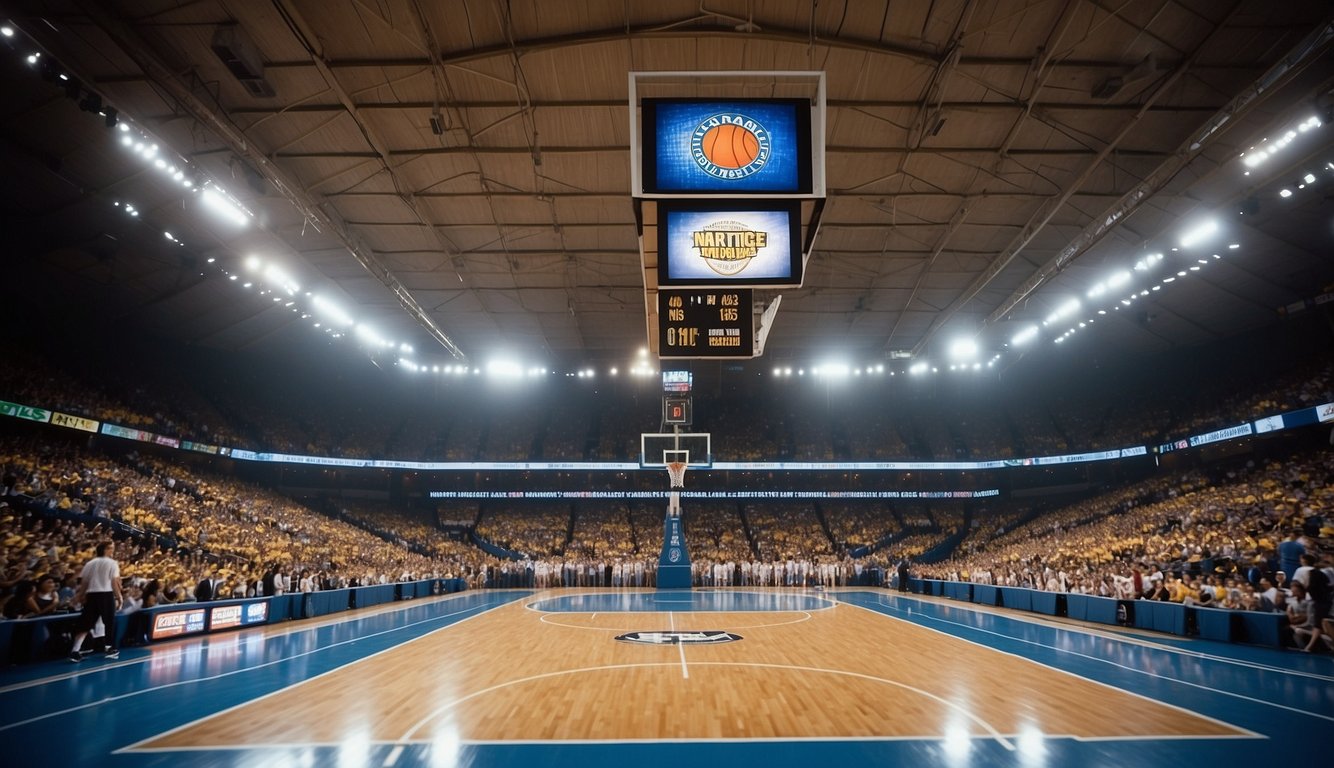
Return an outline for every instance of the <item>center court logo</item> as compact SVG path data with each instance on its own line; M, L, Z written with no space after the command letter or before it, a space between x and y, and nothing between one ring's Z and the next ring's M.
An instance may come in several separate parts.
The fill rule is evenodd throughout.
M733 642L744 639L738 635L719 630L710 631L642 631L628 633L614 637L617 641L630 643L650 645L685 644L717 644Z
M771 153L771 138L764 126L752 118L740 113L719 113L705 119L691 132L690 145L691 155L698 167L709 176L726 181L744 179L760 171L768 161Z
M714 272L720 275L730 277L743 271L760 250L768 246L769 232L753 230L738 221L723 220L710 223L702 229L691 233L692 246Z

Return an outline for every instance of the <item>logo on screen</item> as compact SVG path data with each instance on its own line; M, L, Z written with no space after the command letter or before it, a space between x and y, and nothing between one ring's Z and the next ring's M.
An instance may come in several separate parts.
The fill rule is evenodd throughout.
M758 121L740 113L719 113L706 118L692 131L690 145L692 157L701 170L712 177L723 180L738 180L751 176L763 168L769 159L771 152L770 134Z
M692 245L713 271L722 276L734 276L744 270L761 249L768 246L768 232L752 230L739 222L728 220L714 222L692 233Z

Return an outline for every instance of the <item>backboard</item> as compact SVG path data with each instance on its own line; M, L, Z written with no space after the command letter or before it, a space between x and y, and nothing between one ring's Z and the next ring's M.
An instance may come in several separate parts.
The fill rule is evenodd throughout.
M712 466L710 433L683 433L641 433L640 466L644 468L665 468L668 460L684 460L690 468L707 468Z

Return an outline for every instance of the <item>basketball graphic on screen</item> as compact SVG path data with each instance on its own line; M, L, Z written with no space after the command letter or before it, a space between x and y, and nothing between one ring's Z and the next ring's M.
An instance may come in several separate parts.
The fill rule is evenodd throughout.
M741 126L726 123L709 129L705 134L701 142L705 158L721 168L736 169L744 167L755 161L759 154L760 146L759 140L753 132Z

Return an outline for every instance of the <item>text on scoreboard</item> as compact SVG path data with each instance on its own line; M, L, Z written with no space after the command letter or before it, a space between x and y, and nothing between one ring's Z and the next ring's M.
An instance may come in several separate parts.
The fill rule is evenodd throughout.
M749 288L716 291L658 290L659 349L660 358L692 358L696 357L749 358L754 356L754 320L752 308L752 292Z

